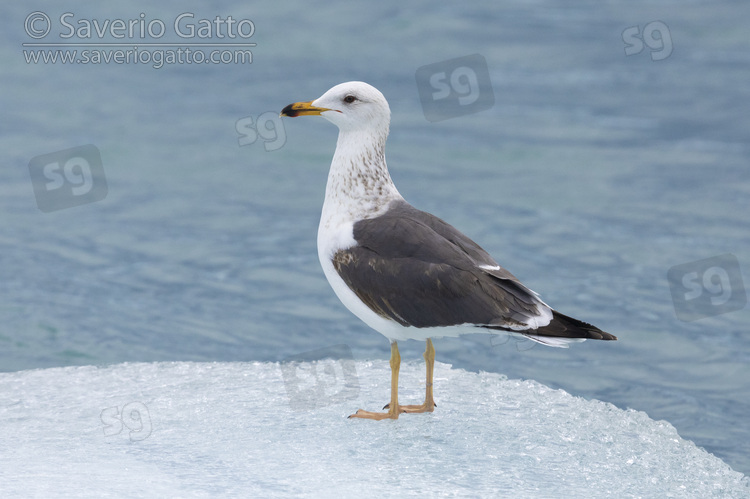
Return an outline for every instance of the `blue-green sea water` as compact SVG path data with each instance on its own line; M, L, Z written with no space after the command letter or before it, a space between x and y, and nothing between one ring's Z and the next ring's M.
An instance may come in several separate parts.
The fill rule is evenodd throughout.
M303 2L164 2L158 4L79 2L0 6L0 152L0 372L67 366L166 361L275 361L332 345L347 344L356 359L387 359L389 342L353 317L336 299L319 268L315 241L327 170L335 146L336 128L319 117L278 120L277 113L290 102L314 99L339 82L362 79L379 88L390 102L393 117L386 159L399 190L413 205L436 214L472 237L553 307L619 336L618 343L589 341L565 350L483 335L435 341L438 360L456 367L526 379L669 421L679 433L744 474L750 473L750 319L744 287L750 284L750 7L744 2L488 2L443 6L428 2L380 2L367 5L311 6ZM74 63L33 61L42 51L87 50L142 53L175 47L146 47L146 43L251 43L252 62L155 62L94 62L92 53ZM470 73L452 80L451 60L477 54L485 61L492 97L481 110L438 106L439 121L425 118L439 88L419 80L418 69L430 65L455 94L470 93L477 58L464 59ZM65 151L92 144L100 156L102 175L87 176ZM212 19L252 20L252 36L230 38L227 24ZM167 32L162 38L140 37L139 27L160 19ZM107 20L133 21L134 35L108 26L102 39L95 31ZM403 361L421 361L422 343L401 344ZM45 18L28 19L35 10L48 16L50 32L44 36ZM77 186L99 196L87 200L71 190ZM64 48L23 46L43 42L66 44ZM190 25L207 36L187 37ZM119 47L72 45L117 42ZM176 34L174 20L184 13L181 26Z

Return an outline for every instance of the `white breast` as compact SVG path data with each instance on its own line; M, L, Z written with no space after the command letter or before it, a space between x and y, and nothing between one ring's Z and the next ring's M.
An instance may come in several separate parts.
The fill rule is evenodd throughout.
M318 254L322 269L330 285L339 299L346 307L350 311L370 327L392 340L405 339L411 337L405 330L414 328L406 328L395 322L378 315L363 303L338 274L332 262L332 257L337 251L351 247L356 244L353 235L353 223L349 221L339 221L322 218L319 226L317 243L318 247Z

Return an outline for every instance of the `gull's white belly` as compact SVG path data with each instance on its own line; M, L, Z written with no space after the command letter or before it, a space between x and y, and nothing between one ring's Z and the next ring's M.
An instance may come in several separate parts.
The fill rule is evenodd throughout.
M452 337L473 333L492 332L469 324L465 325L442 327L422 328L403 326L397 322L379 315L373 311L363 302L359 298L340 276L332 263L332 257L337 251L355 246L356 242L353 236L353 222L332 223L329 218L328 223L320 222L317 242L319 259L325 275L338 298L349 310L366 324L392 341L398 341L410 339L419 340L425 340L429 338Z

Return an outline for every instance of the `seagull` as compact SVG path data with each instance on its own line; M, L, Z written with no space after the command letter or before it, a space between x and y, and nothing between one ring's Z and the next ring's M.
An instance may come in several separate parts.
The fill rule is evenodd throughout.
M587 339L616 340L615 336L586 323L559 313L550 307L471 239L444 221L407 203L392 181L385 159L385 146L390 124L390 108L382 93L368 83L353 81L336 85L313 101L293 103L283 108L279 116L321 115L340 129L329 173L317 238L318 256L326 278L341 302L366 324L390 340L391 396L385 412L358 411L348 417L378 420L399 418L399 414L433 412L436 406L433 396L433 377L435 354L432 338L451 337L472 333L496 333L500 331L523 336L548 346L561 347ZM399 405L398 380L401 359L397 341L425 340L426 390L424 403L415 405Z

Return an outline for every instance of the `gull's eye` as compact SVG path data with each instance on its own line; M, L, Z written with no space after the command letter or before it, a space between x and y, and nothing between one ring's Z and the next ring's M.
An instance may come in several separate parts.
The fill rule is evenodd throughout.
M358 99L355 96L351 95L347 95L343 100L344 102L349 104L352 103Z

